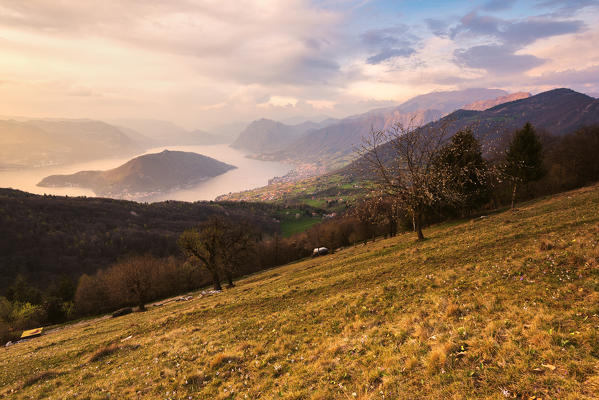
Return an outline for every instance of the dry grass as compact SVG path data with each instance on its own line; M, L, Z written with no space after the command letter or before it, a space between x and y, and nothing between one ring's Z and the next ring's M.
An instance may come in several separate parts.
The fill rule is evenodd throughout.
M25 380L21 386L21 388L26 388L33 385L37 384L41 382L46 382L56 378L63 374L57 371L43 371L35 374L25 379Z
M120 351L127 350L133 350L137 349L140 345L121 345L112 344L103 346L98 349L88 356L87 362L95 362L99 361Z
M223 353L220 353L215 356L214 356L210 362L210 368L214 369L218 369L222 367L223 366L227 366L230 364L234 363L236 364L240 362L241 358L234 355L227 354Z
M284 399L503 399L507 398L598 399L599 373L599 187L593 187L521 205L517 212L499 213L484 219L439 225L425 230L428 240L416 243L412 234L344 250L330 256L303 261L246 278L222 294L156 307L127 319L111 319L78 324L0 351L0 395L15 399L38 398L115 398ZM45 375L41 371L61 371L61 376Z

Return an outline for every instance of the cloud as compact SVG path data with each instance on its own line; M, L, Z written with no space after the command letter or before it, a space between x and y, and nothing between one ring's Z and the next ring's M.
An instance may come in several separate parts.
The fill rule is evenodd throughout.
M435 35L440 37L444 37L448 35L448 29L450 25L450 21L449 20L429 18L425 18L424 21L429 30Z
M557 71L547 72L531 78L534 83L544 85L566 86L583 85L591 85L595 87L599 87L599 64L591 67L579 70L572 69L561 71Z
M541 39L565 34L581 32L585 27L584 22L575 20L573 21L555 21L542 18L530 18L524 21L516 22L505 24L496 36L500 39L514 46L522 46L532 43L537 40Z
M530 17L523 20L506 20L486 15L480 15L476 12L471 12L463 17L458 25L451 30L451 37L456 39L462 36L473 38L487 37L504 43L513 47L523 46L543 38L560 35L579 32L583 30L585 26L583 22L579 20L555 20L544 17Z
M375 55L368 58L367 61L368 64L378 64L384 61L392 58L401 57L408 57L416 52L414 49L409 47L403 48L391 48L385 49L379 53Z
M63 0L29 0L25 2L18 0L7 0L0 5L0 27L9 27L45 35L59 39L77 37L84 39L101 38L166 56L172 55L196 59L198 65L212 65L206 68L212 76L218 76L220 71L226 72L220 78L246 83L253 80L257 83L284 82L289 78L288 83L319 84L323 82L319 74L327 75L338 70L331 40L335 38L333 30L341 15L314 7L306 0L292 0L285 2L270 0L241 0L237 2L178 0L161 1L157 0L105 0L91 11L88 3ZM230 63L234 63L241 68L231 68ZM289 69L289 74L279 73L285 69ZM272 76L265 71L275 71ZM310 76L317 78L311 81Z
M512 8L516 1L517 0L488 0L482 7L483 10L488 11L499 11L506 10Z
M451 30L450 38L457 40L463 37L484 42L468 48L456 50L454 54L456 63L460 66L483 69L489 72L503 75L508 74L521 73L542 65L546 60L540 58L530 54L521 54L521 50L526 46L539 40L556 36L580 32L585 29L584 22L577 20L555 20L545 17L530 17L523 20L507 20L485 15L479 15L475 10L461 18L460 23Z
M514 54L513 49L502 45L481 45L472 47L466 50L456 50L454 54L457 64L464 67L484 69L489 72L500 75L518 73L529 70L544 63L544 60L538 58L532 55L522 54Z
M0 51L2 55L0 95L6 100L2 113L103 118L148 116L172 119L186 126L219 124L224 120L249 120L262 117L283 118L302 112L304 116L322 109L336 117L361 112L372 106L389 105L432 90L452 90L471 86L510 87L532 91L545 85L588 87L599 92L594 66L599 65L599 29L593 25L599 13L596 0L539 1L533 4L511 0L480 0L475 7L470 0L458 0L448 6L423 2L352 0L240 0L233 2L218 0L105 0L95 3L67 0L0 0ZM575 59L577 71L570 70Z
M549 15L562 18L571 16L575 14L581 10L588 7L599 7L599 0L570 0L566 1L560 0L541 0L543 1L538 1L535 5L536 8L549 8L553 11L549 13Z
M410 27L406 25L400 25L395 27L371 30L365 32L362 36L362 41L366 48L367 52L372 53L373 49L376 53L366 59L367 64L375 65L390 59L400 57L406 58L417 52L414 48L418 43L420 39L416 36L410 33Z

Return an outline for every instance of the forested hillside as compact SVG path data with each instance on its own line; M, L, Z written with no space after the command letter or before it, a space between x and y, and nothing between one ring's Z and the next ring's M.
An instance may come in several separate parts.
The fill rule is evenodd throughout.
M34 284L53 281L64 275L75 278L84 273L92 273L129 254L150 254L160 257L180 254L175 240L184 230L194 227L212 215L225 215L241 220L249 220L266 234L279 230L278 223L273 220L276 215L276 207L263 204L198 202L192 203L170 201L150 204L100 198L74 198L55 196L40 196L8 189L0 189L0 287L0 291L12 283L17 275L21 274Z

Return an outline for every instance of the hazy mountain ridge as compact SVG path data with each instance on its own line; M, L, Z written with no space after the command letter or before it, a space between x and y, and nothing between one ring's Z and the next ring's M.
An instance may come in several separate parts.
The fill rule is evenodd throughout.
M61 164L100 158L130 156L143 150L143 146L138 142L116 127L101 121L83 119L79 120L47 119L32 119L28 120L8 120L0 121L0 166L29 167L34 167L46 165Z
M531 97L531 94L527 92L516 92L505 96L501 96L494 99L477 101L465 106L461 109L468 110L483 111L501 104L526 98Z
M395 107L375 109L364 113L344 118L319 129L308 130L282 150L262 157L279 160L287 159L297 162L307 162L321 164L326 169L338 167L353 160L355 156L355 151L363 142L363 138L372 130L389 129L394 123L416 126L425 124L440 118L445 115L476 100L488 100L507 95L505 91L497 89L467 89L457 91L435 92L415 97Z
M209 133L199 129L189 131L169 121L142 119L121 119L113 121L117 125L133 131L135 134L145 138L144 144L150 147L154 147L168 145L202 145L225 144L233 140L233 135L220 135Z
M482 101L489 100L508 95L506 91L501 89L469 88L469 89L446 91L437 91L416 96L395 107L371 110L371 112L400 111L398 112L406 113L423 110L438 110L443 113L447 114L475 101Z
M284 149L298 138L307 132L317 129L332 123L337 120L327 119L319 123L307 121L294 125L290 125L280 122L264 118L252 122L241 132L236 140L231 145L231 147L249 151L256 154L276 152Z
M44 178L38 185L44 187L59 187L72 186L88 188L92 189L96 194L101 196L133 199L146 197L149 193L163 192L194 185L200 182L224 173L236 167L196 153L165 150L161 153L149 154L137 157L118 167L107 171L82 171L69 175L54 175Z
M447 123L451 134L463 129L473 129L479 139L489 151L493 151L495 140L505 133L509 133L521 128L529 121L535 129L554 135L560 136L570 133L585 126L599 125L599 100L581 93L565 88L560 88L540 93L536 95L498 105L489 109L482 111L460 109L436 121L427 124L426 129L436 129ZM363 160L359 159L336 172L345 176L353 176L360 168L356 166ZM381 154L391 154L390 149L391 144L388 143L381 148Z
M551 134L560 136L585 126L599 124L599 100L581 93L565 88L561 88L548 91L526 98L501 104L483 111L471 111L465 114L461 109L444 118L451 120L455 120L453 130L461 129L475 123L479 135L483 137L494 136L498 130L502 132L521 128L526 122L530 122L535 128L544 130Z
M12 118L0 121L0 168L26 168L65 164L107 158L115 158L133 156L153 147L168 145L205 145L226 144L233 140L233 135L217 135L200 130L188 131L170 122L150 120L121 120L109 123L103 121L88 119L55 119Z
M585 126L599 125L599 99L564 88L552 90L518 100L504 103L483 111L461 109L431 123L433 127L450 121L452 131L467 128L473 128L481 141L485 142L485 149L493 150L498 136L521 128L526 122L530 122L537 129L559 136L573 132ZM278 179L274 185L240 193L235 196L227 195L219 198L229 200L258 200L267 197L269 201L285 197L289 193L306 196L307 190L318 185L318 191L323 192L336 186L339 181L348 182L361 177L360 159L356 159L349 164L316 177L305 176L300 179ZM314 180L322 182L315 185ZM383 145L382 154L386 152Z

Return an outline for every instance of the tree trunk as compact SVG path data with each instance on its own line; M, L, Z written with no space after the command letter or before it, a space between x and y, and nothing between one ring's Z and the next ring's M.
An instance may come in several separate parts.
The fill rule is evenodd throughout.
M512 194L511 205L511 206L512 211L514 208L516 196L517 190L517 182L514 182Z
M418 240L424 240L425 238L422 231L422 217L420 213L416 212L413 219L414 223L414 227L417 234Z
M211 271L213 282L213 289L217 291L221 291L222 289L220 282L220 278L217 270L215 269L211 270Z
M230 270L226 270L225 272L227 280L228 286L230 288L234 287L235 286L233 280L232 272Z
M139 311L144 312L142 311L146 311L145 305L143 301L140 301L139 306Z

